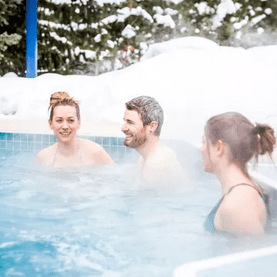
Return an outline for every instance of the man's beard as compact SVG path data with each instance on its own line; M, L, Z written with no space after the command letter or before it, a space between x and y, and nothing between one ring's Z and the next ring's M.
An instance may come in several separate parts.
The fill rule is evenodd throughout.
M141 146L145 143L147 138L146 137L146 133L144 127L140 132L136 134L131 137L131 141L130 142L126 141L129 139L125 139L124 141L124 145L128 147L133 148L135 149L140 147Z

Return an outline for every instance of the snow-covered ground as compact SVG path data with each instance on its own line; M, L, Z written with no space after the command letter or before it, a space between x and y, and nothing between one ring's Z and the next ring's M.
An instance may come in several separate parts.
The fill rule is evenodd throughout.
M33 79L8 76L0 78L0 105L1 131L9 130L27 132L50 133L47 123L48 119L48 108L50 95L57 91L65 91L81 102L82 126L79 134L123 136L120 129L125 108L125 102L139 95L148 95L156 98L164 109L165 119L161 137L183 139L196 144L200 143L205 123L210 117L216 114L229 111L237 111L242 113L254 122L269 123L277 128L277 45L251 48L246 50L241 48L223 47L209 40L198 37L185 37L162 43L151 45L141 62L135 64L125 69L104 74L96 77L75 75L65 76L54 74L45 74Z

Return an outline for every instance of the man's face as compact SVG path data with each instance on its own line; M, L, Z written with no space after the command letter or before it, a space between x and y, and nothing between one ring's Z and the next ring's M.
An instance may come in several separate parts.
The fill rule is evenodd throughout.
M137 111L133 110L130 110L126 109L124 116L124 124L123 124L121 129L124 133L126 136L124 143L124 145L128 147L135 148L135 149L141 146L146 142L147 138L146 129L143 125L143 123L140 116Z

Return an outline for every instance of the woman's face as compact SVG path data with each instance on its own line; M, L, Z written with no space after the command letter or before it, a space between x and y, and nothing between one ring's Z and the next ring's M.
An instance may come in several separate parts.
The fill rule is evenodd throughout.
M210 141L209 144L206 136L204 133L203 138L203 143L201 149L201 155L202 153L204 171L213 173L213 165L211 160L211 156L213 151L210 151L212 147L212 145Z
M65 105L67 106L60 105L62 106L57 106L54 108L53 119L51 122L49 119L49 125L50 127L53 131L58 140L58 141L67 143L72 141L76 136L77 131L80 127L80 122L77 117L76 110L77 109L73 106Z

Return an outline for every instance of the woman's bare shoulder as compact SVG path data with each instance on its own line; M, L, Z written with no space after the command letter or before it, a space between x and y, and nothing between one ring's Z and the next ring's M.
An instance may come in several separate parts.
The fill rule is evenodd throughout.
M102 149L104 150L102 146L92 141L85 139L79 139L80 143L80 147L86 149L84 150L89 151L93 153L101 151Z
M260 195L258 187L256 190L252 185L241 185L235 186L225 197L223 206L224 205L229 206L229 208L234 208L234 205L229 205L232 203L237 203L236 207L238 204L252 206L250 207L254 207L256 206L255 201L260 200L262 199Z
M80 147L84 149L82 150L85 150L86 154L91 156L94 160L96 163L103 164L112 164L114 163L112 159L102 146L92 141L84 139L80 139Z
M225 196L224 200L221 205L219 211L219 218L221 218L221 225L226 229L241 231L248 233L256 232L256 230L261 229L258 225L262 225L265 220L266 210L262 199L259 193L255 189L248 186L236 186L230 193Z
M51 163L52 159L57 147L57 143L54 144L40 151L37 155L36 159L36 163L41 164L47 164Z

